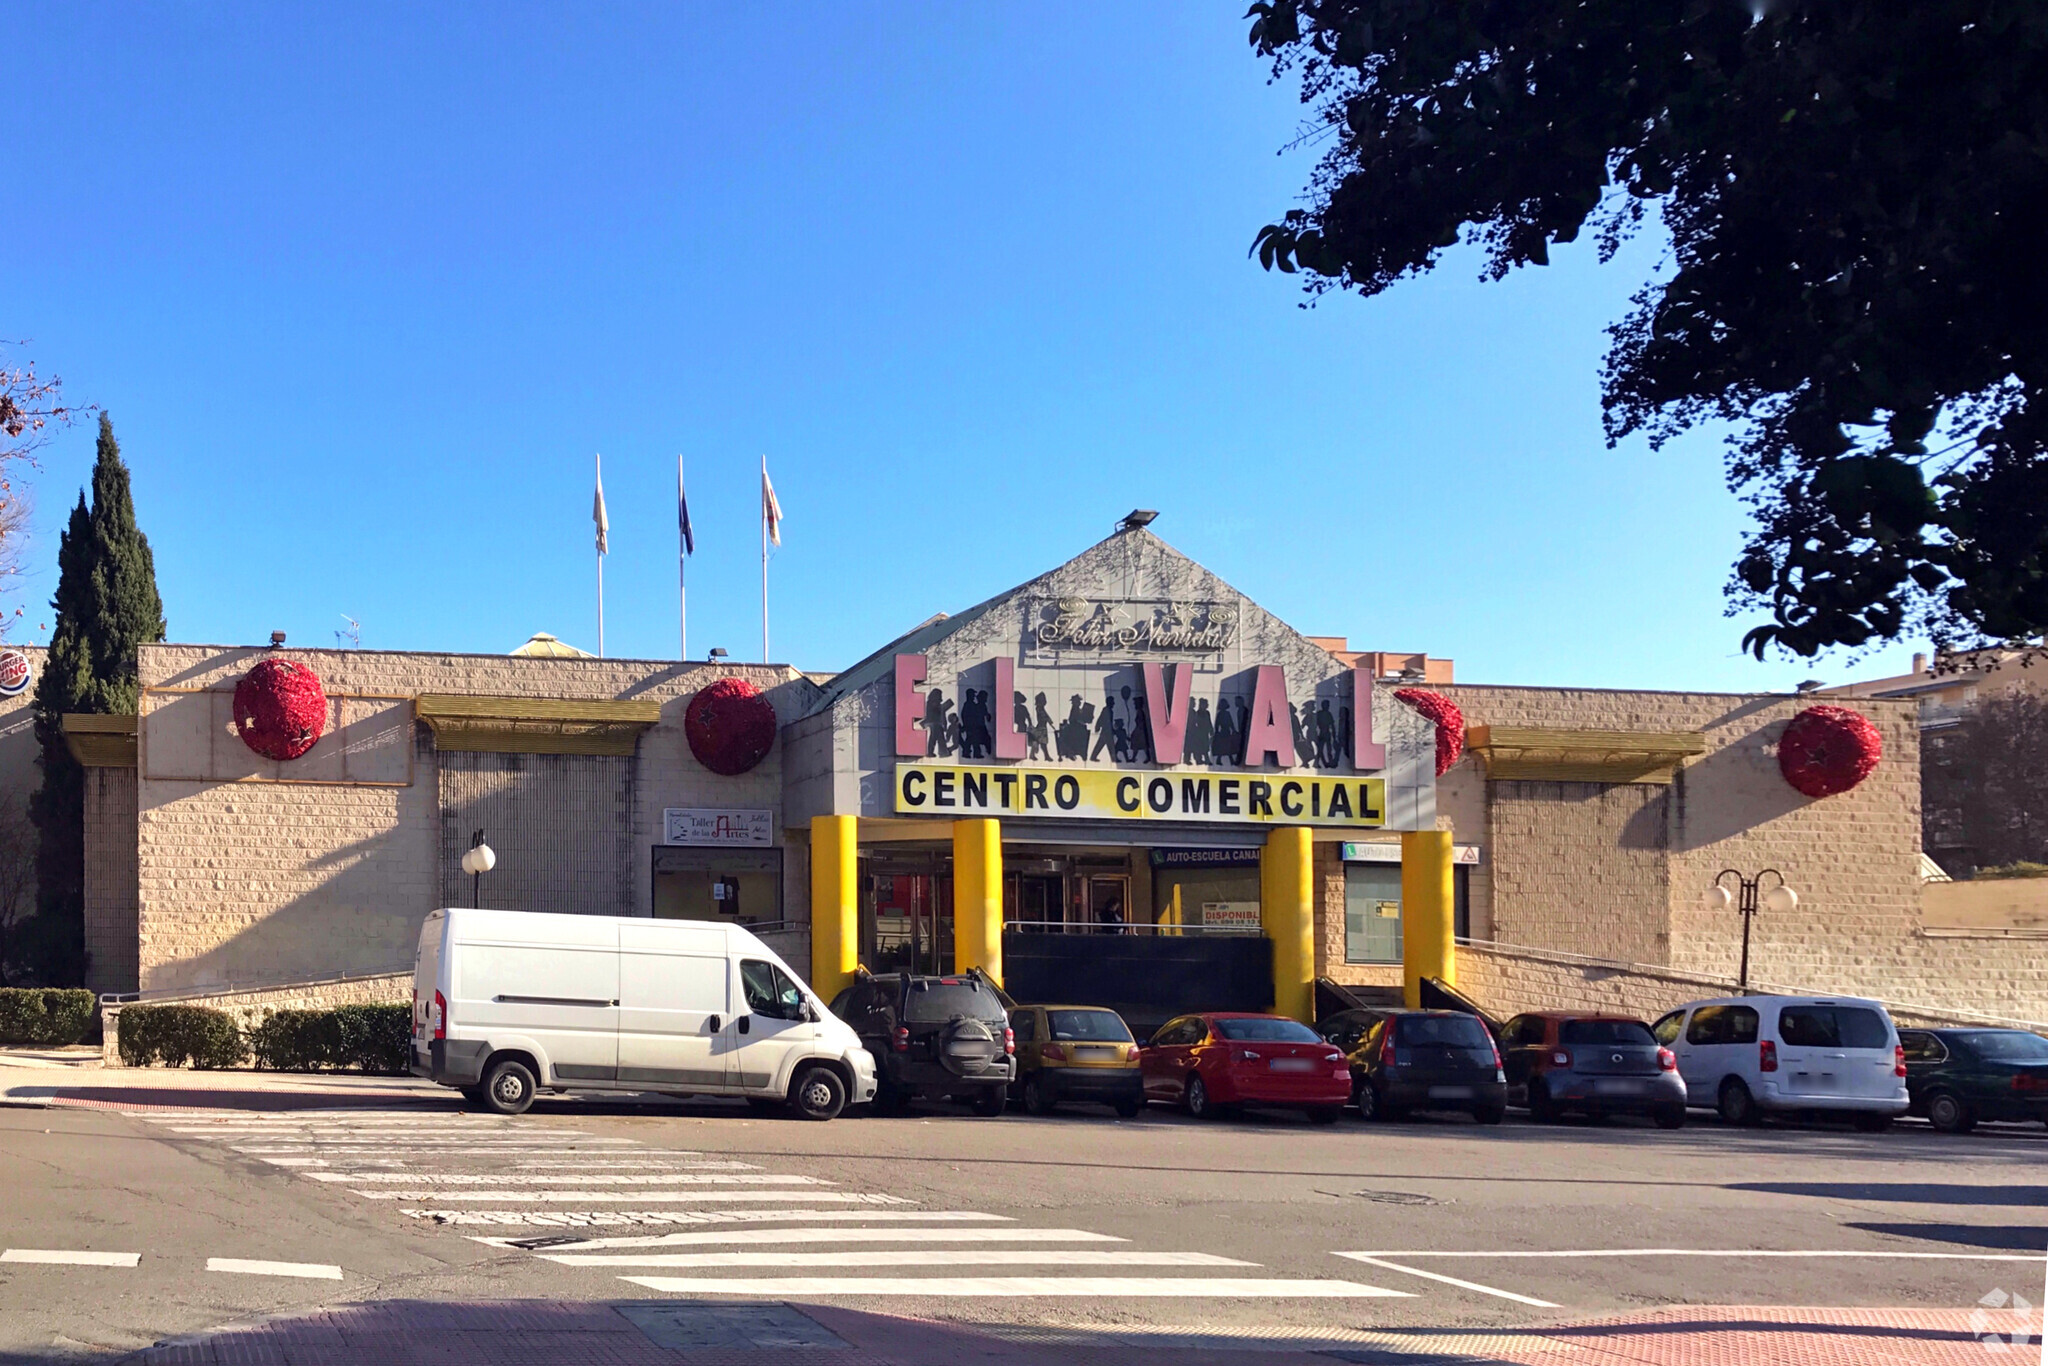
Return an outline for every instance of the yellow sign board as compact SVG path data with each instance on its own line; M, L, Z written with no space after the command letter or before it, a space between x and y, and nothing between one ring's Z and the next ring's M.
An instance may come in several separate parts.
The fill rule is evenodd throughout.
M902 815L1001 816L1129 821L1154 820L1210 823L1377 827L1385 823L1385 783L1381 778L1277 774L1174 769L1137 772L1111 769L905 763L896 766L894 810Z

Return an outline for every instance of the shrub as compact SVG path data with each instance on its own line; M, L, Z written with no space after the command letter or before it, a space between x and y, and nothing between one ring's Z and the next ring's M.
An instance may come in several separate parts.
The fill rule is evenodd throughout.
M410 1068L411 1009L404 1005L351 1005L329 1010L279 1010L248 1033L259 1068L303 1071L331 1068L400 1075Z
M241 1030L227 1013L207 1007L180 1005L129 1005L120 1012L118 1028L120 1053L124 1062L132 1066L166 1065L213 1069L238 1066L248 1059L248 1048Z
M59 1046L78 1043L91 1025L97 1002L93 992L80 989L0 988L0 1044L18 1044Z

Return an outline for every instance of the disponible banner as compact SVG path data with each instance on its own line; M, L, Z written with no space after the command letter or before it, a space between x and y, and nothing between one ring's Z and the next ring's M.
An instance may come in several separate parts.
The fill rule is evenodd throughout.
M1112 769L903 763L896 768L894 810L903 815L970 815L1325 826L1375 828L1385 825L1385 782L1376 778L1175 770L1135 772Z

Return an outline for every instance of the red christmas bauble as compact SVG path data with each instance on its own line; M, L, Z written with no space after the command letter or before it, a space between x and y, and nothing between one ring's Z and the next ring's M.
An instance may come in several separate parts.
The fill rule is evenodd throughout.
M319 677L306 665L296 661L268 658L258 663L237 684L234 696L234 720L240 738L253 751L265 757L282 761L297 759L311 749L324 732L329 704Z
M1779 741L1778 756L1781 772L1788 784L1807 797L1821 798L1849 791L1866 779L1883 757L1881 733L1867 717L1851 709L1833 705L1816 705L1801 712L1789 723Z
M691 752L706 768L721 775L734 776L751 770L766 756L776 737L777 721L773 707L754 684L737 678L724 678L698 691L685 712L685 732Z
M1436 775L1440 777L1457 762L1462 753L1465 728L1462 712L1452 700L1437 692L1416 688L1404 688L1395 690L1394 697L1415 710L1436 726Z

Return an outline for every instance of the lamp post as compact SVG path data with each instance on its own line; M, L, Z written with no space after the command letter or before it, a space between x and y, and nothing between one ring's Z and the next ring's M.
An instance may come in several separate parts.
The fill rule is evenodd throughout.
M1775 884L1761 896L1762 904L1774 913L1785 914L1796 908L1799 898L1776 869L1768 869L1746 876L1737 870L1727 869L1719 873L1702 897L1703 907L1709 911L1724 911L1734 906L1743 917L1743 934L1739 978L1740 990L1747 993L1750 952L1751 922L1759 910L1760 882L1767 877L1775 879ZM1737 878L1737 887L1733 892L1723 883L1730 877Z
M463 872L472 876L473 881L472 896L472 908L479 906L480 875L495 868L496 854L484 840L484 831L480 828L474 832L471 847L461 856L460 867Z

